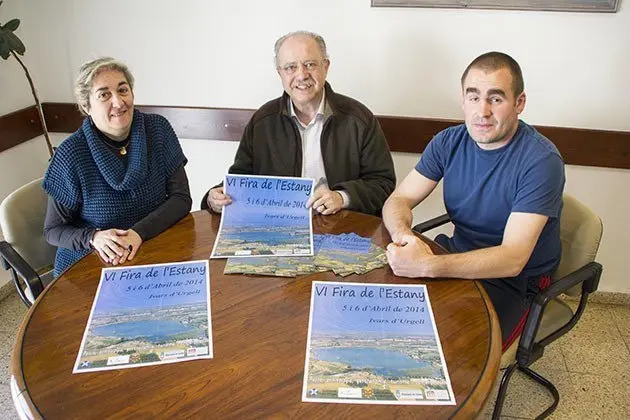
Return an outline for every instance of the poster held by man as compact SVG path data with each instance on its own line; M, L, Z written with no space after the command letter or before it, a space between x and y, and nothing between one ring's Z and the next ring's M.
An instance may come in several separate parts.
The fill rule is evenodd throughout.
M211 256L213 258L269 256L306 256L313 255L313 234L311 210L306 204L313 191L314 179L304 178L280 177L249 175L233 175L229 174L225 176L224 188L231 198L231 204L223 209L220 227Z

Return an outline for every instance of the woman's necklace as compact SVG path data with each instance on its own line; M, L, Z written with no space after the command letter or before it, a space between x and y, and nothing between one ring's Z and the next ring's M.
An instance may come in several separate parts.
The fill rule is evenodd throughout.
M127 153L127 147L129 146L131 135L131 133L129 133L126 139L121 142L116 141L109 138L99 129L96 126L96 125L90 116L90 122L95 131L97 132L99 137L110 149L118 151L121 156L125 156Z
M104 136L102 138L103 142L110 148L119 152L120 155L125 156L127 153L127 148L129 145L130 140L130 136L125 140L122 142L116 142L107 138L103 138ZM123 144L119 146L118 143L123 143Z

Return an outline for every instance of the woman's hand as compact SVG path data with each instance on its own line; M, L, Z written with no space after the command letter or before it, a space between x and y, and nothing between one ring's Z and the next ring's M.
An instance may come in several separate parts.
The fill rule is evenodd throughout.
M139 234L130 228L129 230L117 230L117 232L120 236L119 237L125 241L126 247L126 252L120 257L119 263L121 264L128 260L131 261L135 256L143 241Z
M126 244L121 239L117 233L120 230L114 229L109 229L103 230L96 231L92 239L91 243L93 247L98 253L101 258L106 262L113 265L117 265L119 260L126 252Z
M111 229L96 232L91 242L93 247L104 261L115 266L119 264L122 264L128 260L132 260L143 241L138 234L133 230Z

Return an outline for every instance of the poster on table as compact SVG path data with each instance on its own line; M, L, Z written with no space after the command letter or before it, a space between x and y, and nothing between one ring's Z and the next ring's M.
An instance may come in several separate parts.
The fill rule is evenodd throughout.
M232 203L223 208L220 226L211 256L213 258L266 256L306 256L313 255L313 248L311 210L306 205L313 188L313 179L301 178L231 175L226 175L224 186L225 193L231 197Z
M314 281L312 289L302 400L306 402L419 405L455 405L455 400L432 311L425 285L370 284Z
M102 270L99 284L74 368L73 373L99 371L178 362L190 360L213 358L213 352L210 301L209 266L206 260L164 264L108 268Z

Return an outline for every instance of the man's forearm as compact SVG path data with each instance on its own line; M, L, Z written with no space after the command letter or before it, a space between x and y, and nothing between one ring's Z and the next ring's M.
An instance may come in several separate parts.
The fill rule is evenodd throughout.
M419 264L420 277L443 278L484 279L511 277L517 276L521 272L527 261L519 252L500 245L493 247L462 253L458 253L443 255L432 255L427 257L425 261Z
M395 235L405 233L411 233L411 226L413 218L411 209L409 203L403 197L392 195L386 201L383 208L383 222L393 240Z

